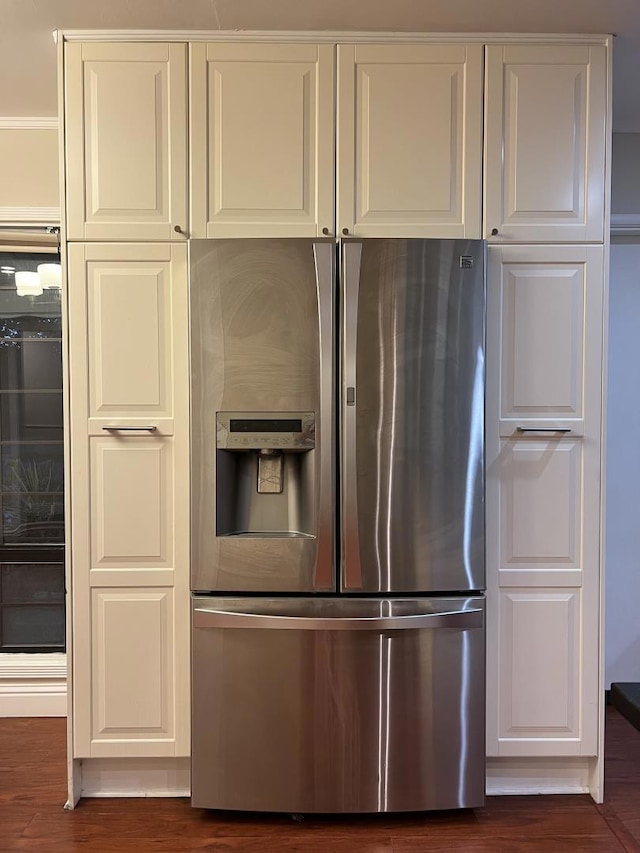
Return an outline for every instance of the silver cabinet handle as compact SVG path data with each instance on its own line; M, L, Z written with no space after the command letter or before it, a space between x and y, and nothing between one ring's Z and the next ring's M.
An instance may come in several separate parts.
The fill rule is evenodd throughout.
M515 431L522 433L536 432L555 433L562 433L564 434L571 433L571 428L563 427L528 427L518 426Z
M134 431L155 432L157 429L157 427L152 425L137 426L129 425L108 425L106 426L102 426L102 430L107 431Z
M399 616L350 618L346 617L322 618L262 614L194 608L194 628L241 628L328 631L377 631L452 628L461 630L483 627L483 609Z

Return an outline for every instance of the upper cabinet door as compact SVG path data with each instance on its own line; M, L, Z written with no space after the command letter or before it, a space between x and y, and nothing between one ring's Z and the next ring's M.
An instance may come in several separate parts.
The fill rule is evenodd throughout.
M340 232L375 237L478 238L481 234L482 124L482 46L457 44L384 45L359 44L338 46L338 127L337 146L338 228Z
M605 46L579 45L494 45L487 48L487 83L485 153L485 236L495 242L602 242L604 237L605 143L607 103L606 87L607 71Z
M185 240L187 235L187 187L186 44L133 44L92 42L66 44L65 86L66 106L65 118L68 239Z
M334 49L333 45L287 44L196 43L191 45L190 129L191 151L191 216L193 237L233 237L316 236L333 232L334 140Z

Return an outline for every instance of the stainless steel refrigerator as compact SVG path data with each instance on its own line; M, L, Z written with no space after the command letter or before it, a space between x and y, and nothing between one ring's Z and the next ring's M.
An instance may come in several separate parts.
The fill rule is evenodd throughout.
M192 584L192 804L205 808L294 812L382 812L473 807L483 804L485 780L484 549L484 407L485 253L483 241L402 239L347 239L337 247L332 239L191 240Z

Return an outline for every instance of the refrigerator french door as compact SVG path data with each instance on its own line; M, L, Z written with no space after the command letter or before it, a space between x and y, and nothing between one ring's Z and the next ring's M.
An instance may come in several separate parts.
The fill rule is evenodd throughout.
M202 807L297 812L360 812L438 809L481 805L484 794L484 247L482 241L343 240L337 265L333 240L276 239L191 241L192 570L193 668L192 803Z

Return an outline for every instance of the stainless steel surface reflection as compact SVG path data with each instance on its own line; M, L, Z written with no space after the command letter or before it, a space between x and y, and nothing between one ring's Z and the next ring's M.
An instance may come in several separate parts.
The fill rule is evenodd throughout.
M334 591L335 585L333 514L334 478L333 336L335 249L334 240L310 239L190 240L191 415L191 587L198 591L272 592ZM279 446L275 441L262 447L284 451L277 489L257 488L260 467L256 449L240 458L239 446L233 453L216 445L216 424L230 412L240 418L260 411L262 418L286 418L303 411L315 416L314 442L305 454L296 454L290 444Z
M480 806L484 799L484 599L480 597L411 600L333 599L236 599L193 596L193 726L192 805L220 809L297 812L388 812Z
M484 351L485 321L484 244L478 240L365 239L345 241L342 248L343 305L342 350L343 355L342 458L342 589L346 591L385 592L449 592L484 589Z

